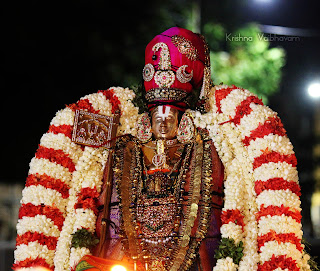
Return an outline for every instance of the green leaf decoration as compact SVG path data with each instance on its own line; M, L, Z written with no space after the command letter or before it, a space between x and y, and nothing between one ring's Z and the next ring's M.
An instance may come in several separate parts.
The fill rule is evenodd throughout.
M146 99L145 98L145 94L146 92L143 83L139 83L138 85L131 85L130 88L131 89L134 91L136 96L135 97L132 102L133 102L133 104L139 108L139 113L147 112L148 109L146 105L147 103Z
M228 257L232 258L234 263L238 265L240 261L243 256L243 243L241 240L238 245L236 245L234 239L230 238L222 238L219 246L215 253L214 257L217 259L222 259Z
M90 269L90 268L94 268L95 266L90 265L89 263L85 261L81 261L77 266L75 271L82 271Z
M304 238L302 238L302 244L306 245L305 246L305 250L307 254L308 254L310 258L309 257L308 263L310 267L310 270L314 271L318 271L320 270L318 266L318 257L316 256L311 256L309 253L311 248L311 244L307 242L308 241Z
M95 235L87 230L88 229L80 229L73 233L72 235L72 239L71 243L72 247L78 248L79 247L84 247L89 248L98 244L99 243L99 239L97 239Z
M309 258L308 263L309 265L311 270L314 271L319 271L319 269L316 259L317 261L317 256L310 256L310 260Z

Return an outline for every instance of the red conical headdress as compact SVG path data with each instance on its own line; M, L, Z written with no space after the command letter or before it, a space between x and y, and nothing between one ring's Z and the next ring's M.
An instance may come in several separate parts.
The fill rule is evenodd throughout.
M145 52L145 65L143 72L144 85L146 90L146 97L149 110L158 105L169 105L183 111L188 107L192 91L198 88L202 85L202 90L200 96L205 96L206 92L210 85L210 66L209 49L202 35L196 34L191 31L178 27L173 27L158 35L147 45Z

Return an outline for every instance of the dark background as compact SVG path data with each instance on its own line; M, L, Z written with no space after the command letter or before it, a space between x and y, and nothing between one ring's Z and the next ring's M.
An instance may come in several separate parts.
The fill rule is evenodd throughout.
M47 131L50 121L58 110L86 95L113 86L128 87L141 81L141 72L144 65L144 47L157 34L176 24L183 26L189 5L191 1L114 1L74 1L65 1L8 1L3 7L2 39L3 70L1 82L1 140L2 144L0 182L9 183L24 183L29 167L29 162L34 155L42 135ZM309 212L311 196L314 190L314 182L312 174L316 162L312 159L312 149L315 139L313 128L313 120L317 103L309 98L306 91L308 83L315 79L320 80L319 19L317 1L286 0L280 1L231 0L223 1L199 0L201 8L201 25L209 21L220 22L231 27L237 27L252 21L267 25L275 25L312 30L311 35L302 35L297 42L272 42L272 46L280 46L286 50L286 64L279 92L271 97L269 106L278 113L283 122L297 154L302 192L303 222L306 239L314 245L311 254L320 255L316 240L313 236Z

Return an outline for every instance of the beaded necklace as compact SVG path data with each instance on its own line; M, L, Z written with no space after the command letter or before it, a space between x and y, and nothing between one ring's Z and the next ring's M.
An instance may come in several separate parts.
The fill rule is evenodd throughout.
M200 190L210 193L211 175L210 165L211 165L209 145L203 143L199 135L195 142L184 145L182 156L174 166L179 167L178 174L172 177L171 189L166 191L166 185L158 191L146 191L145 183L150 176L144 176L143 171L147 172L144 164L143 155L140 142L135 139L117 144L115 159L115 173L117 189L121 199L120 207L122 215L121 219L122 237L124 247L133 260L148 263L150 270L186 270L190 268L199 246L206 233L210 208L210 197L206 194L201 196L202 203L198 211L198 206L200 199ZM197 215L201 215L197 228L196 238L190 239L191 231ZM183 197L185 191L188 171L188 197L185 204ZM126 168L130 165L130 172L126 174ZM130 148L130 155L123 149ZM153 211L156 216L152 217Z

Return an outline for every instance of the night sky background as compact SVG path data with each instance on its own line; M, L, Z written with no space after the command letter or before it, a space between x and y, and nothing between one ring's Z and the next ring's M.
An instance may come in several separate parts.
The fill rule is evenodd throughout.
M141 74L144 64L144 48L153 37L169 27L184 21L176 5L183 6L185 1L179 0L173 5L169 0L157 1L109 1L95 0L43 1L8 1L3 5L2 41L4 45L2 61L1 138L2 144L0 182L11 183L24 183L29 167L29 163L37 148L42 134L46 132L52 119L57 111L86 95L113 86L128 87L141 81ZM298 160L298 167L302 189L303 222L306 234L311 235L309 211L310 199L314 185L312 171L315 163L312 159L312 146L315 139L313 133L313 117L317 103L309 98L306 91L308 83L314 80L320 80L320 53L319 40L320 26L318 1L284 0L254 1L232 0L222 1L202 0L202 23L212 20L226 24L239 26L252 21L267 25L274 25L312 30L312 36L301 36L300 41L290 42L272 42L271 46L280 46L286 50L286 65L283 70L283 78L279 92L270 97L269 106L278 113L294 146Z

